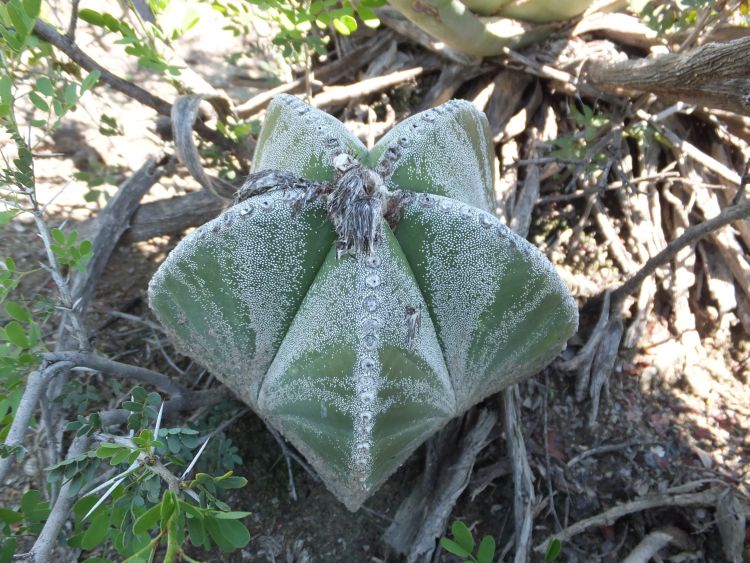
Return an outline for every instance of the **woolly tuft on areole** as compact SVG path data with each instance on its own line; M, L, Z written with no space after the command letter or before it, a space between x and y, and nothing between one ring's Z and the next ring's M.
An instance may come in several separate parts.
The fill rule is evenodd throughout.
M255 154L252 174L238 194L235 205L184 239L164 261L149 285L150 305L178 348L209 370L304 454L328 487L350 510L355 510L431 435L481 400L534 373L551 361L577 329L577 306L554 268L538 250L504 226L493 216L492 149L486 118L467 102L453 101L409 118L391 130L370 152L338 121L290 96L279 96L270 104Z

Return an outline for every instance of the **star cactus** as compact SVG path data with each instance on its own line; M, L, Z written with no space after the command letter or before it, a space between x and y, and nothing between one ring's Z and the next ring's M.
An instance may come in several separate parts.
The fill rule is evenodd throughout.
M577 307L553 267L538 250L504 226L493 214L493 153L486 118L468 103L457 100L409 118L393 129L369 152L338 120L289 96L280 96L270 104L254 157L252 174L232 207L182 240L157 271L149 287L150 305L178 348L205 366L306 456L331 491L352 510L356 510L425 440L452 419L490 395L538 371L556 356L577 327Z

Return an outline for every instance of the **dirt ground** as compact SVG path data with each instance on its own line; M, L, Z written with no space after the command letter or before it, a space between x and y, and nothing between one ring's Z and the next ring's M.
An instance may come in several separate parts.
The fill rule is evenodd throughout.
M591 403L574 401L574 381L552 366L522 385L524 430L537 493L534 545L556 531L626 501L693 483L730 483L746 491L750 459L750 343L740 324L720 331L709 310L697 326L705 348L709 390L699 393L674 366L684 352L671 324L671 304L667 289L661 286L637 348L622 352L596 424L589 425ZM245 463L235 471L250 482L228 500L233 509L253 512L246 522L253 538L245 549L232 555L195 553L208 561L308 561L353 563L399 561L380 540L398 506L419 479L424 454L421 448L358 513L351 513L297 465L292 466L299 500L290 499L286 464L275 441L255 414L240 417L228 431ZM104 87L97 96L87 95L55 139L39 139L36 150L67 155L38 160L37 171L42 202L56 196L50 211L51 225L64 219L85 220L105 202L84 202L89 186L73 177L83 157L111 166L113 182L98 188L112 195L117 182L162 148L154 112ZM118 311L153 320L146 304L146 283L179 237L162 237L117 248L100 283L88 322L96 331L96 350L178 377L149 339L148 330L123 320L112 323L108 313ZM649 531L671 525L689 533L687 547L672 550L670 561L724 561L712 510L666 506L640 512L611 523L596 526L564 543L563 560L571 562L619 562ZM250 45L220 29L221 21L206 7L203 22L178 44L178 52L195 72L239 102L291 75L281 60L268 54L248 56ZM475 466L475 477L451 515L469 524L478 536L493 534L501 552L513 534L513 484L505 458L505 443L501 424ZM559 265L603 285L622 275L607 254L602 237L593 228L584 230L582 257L574 259L559 251L552 256ZM79 34L81 47L95 58L107 60L113 71L129 77L152 91L169 96L170 88L123 57L121 48L82 25ZM42 255L31 224L18 221L0 230L0 256L12 254L21 267L35 267ZM554 218L580 215L582 202L566 205L537 206L529 239L543 241ZM152 189L146 200L157 200L200 188L182 168ZM405 100L417 99L431 87L430 78L398 88L391 96ZM115 117L124 129L122 136L104 137L97 130L102 113ZM588 334L597 318L599 302L589 299L581 314L582 335ZM32 295L52 290L42 274L30 277L22 290ZM694 301L714 305L706 289L692 288ZM502 411L501 397L487 399L487 406ZM180 368L191 362L168 349ZM200 38L210 29L211 44ZM489 472L495 479L481 480Z

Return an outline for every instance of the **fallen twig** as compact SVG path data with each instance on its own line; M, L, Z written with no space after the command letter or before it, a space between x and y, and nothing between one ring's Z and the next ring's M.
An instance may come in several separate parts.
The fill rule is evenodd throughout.
M673 542L683 549L692 549L692 543L687 533L677 528L669 526L661 528L653 531L646 536L630 553L621 563L647 563L663 548Z
M370 40L354 49L343 58L332 62L315 69L316 80L324 80L329 83L336 80L339 76L344 74L351 75L379 54L385 45L389 44L392 38L392 32L379 33ZM299 92L305 88L305 77L301 77L258 94L236 107L235 112L237 116L245 119L257 113L266 107L273 98L281 94ZM316 82L318 91L321 87L321 83Z
M383 76L371 78L347 85L329 87L319 94L312 98L311 105L319 108L328 107L349 102L350 100L371 95L416 78L428 70L425 66L418 66L405 70L399 71Z
M497 417L493 412L485 410L479 411L470 411L463 419L453 421L427 443L427 456L424 473L419 483L401 504L384 536L384 541L396 551L405 554L409 563L430 561L436 547L436 541L444 532L451 512L457 500L468 484L477 455L486 447L491 432L497 421ZM467 431L462 432L462 422L471 425Z
M661 494L637 499L614 507L600 514L582 520L555 534L534 548L536 552L544 553L550 542L555 538L563 542L567 541L576 535L596 526L607 526L612 524L622 517L633 513L655 508L697 506L713 506L717 500L724 492L723 488L714 488L707 491L697 493L677 494Z
M708 235L714 231L740 219L750 217L750 197L744 201L724 209L719 215L690 227L679 237L669 242L661 252L647 261L635 274L612 292L612 305L613 309L623 301L625 297L637 291L644 279L653 273L661 266L671 261L680 250Z

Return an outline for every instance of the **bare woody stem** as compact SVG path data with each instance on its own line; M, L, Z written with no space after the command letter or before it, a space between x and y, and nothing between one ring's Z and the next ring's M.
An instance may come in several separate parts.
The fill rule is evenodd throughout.
M31 419L41 396L44 392L49 381L57 375L73 367L72 362L60 362L42 369L35 371L29 375L23 395L15 414L4 445L13 447L22 445L24 436L29 427ZM0 459L0 483L4 482L13 463L14 455Z
M73 327L73 333L78 341L80 350L90 350L90 345L84 322L77 310L77 303L75 303L69 284L66 279L62 276L55 254L52 249L53 243L51 234L46 223L43 218L41 209L33 213L36 225L44 246L49 264L49 272L56 286L64 307L68 310L68 317Z
M750 197L742 202L725 209L717 216L697 224L689 228L679 237L668 243L662 251L648 260L641 269L619 287L611 293L613 311L621 304L625 297L633 293L639 289L642 282L657 269L671 260L682 249L709 234L733 222L750 216Z
M103 81L116 90L141 103L155 110L161 115L170 116L172 108L170 103L138 86L114 74L105 68L80 49L76 43L69 37L61 34L50 25L38 19L33 29L35 34L67 55L70 59L89 72L97 70ZM199 135L224 149L231 149L235 146L230 140L219 133L203 124L200 120L195 120L194 129Z
M89 352L59 352L44 354L44 359L48 362L68 362L74 366L99 371L117 378L133 380L156 387L159 390L172 396L186 396L190 394L190 390L177 383L167 376L149 369L118 362Z

